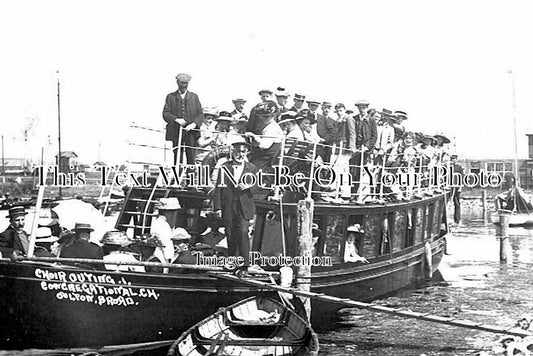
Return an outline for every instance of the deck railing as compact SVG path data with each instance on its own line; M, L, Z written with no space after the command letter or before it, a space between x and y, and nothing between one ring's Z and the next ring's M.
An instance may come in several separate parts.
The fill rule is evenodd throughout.
M377 203L396 200L403 201L433 195L449 189L450 162L448 153L442 149L422 149L416 146L404 146L396 141L392 150L380 153L376 150L364 151L360 149L348 150L342 141L336 144L327 144L286 138L258 136L278 140L281 145L280 154L263 172L266 184L261 187L273 199L277 199L289 192L300 192L302 197L311 197L333 203ZM137 140L129 142L129 147L151 151L148 159L141 160L139 154L129 159L128 172L139 172L147 169L155 175L160 175L162 167L171 177L170 168L174 167L181 175L179 181L173 180L173 184L184 189L197 187L187 174L187 166L208 164L212 173L208 188L214 187L221 163L231 158L230 143L245 140L244 135L234 132L223 132L214 130L210 132L216 139L205 147L189 146L182 141L181 130L177 146L170 147L164 139L164 130L132 124L131 129L157 136L162 144L154 144L153 139L143 142L138 134L132 135ZM192 149L203 159L195 162L187 162L185 153L186 149ZM276 177L284 177L292 183L281 185L274 184ZM174 164L174 151L180 152ZM205 158L206 153L209 158L207 163ZM294 184L296 176L299 184Z

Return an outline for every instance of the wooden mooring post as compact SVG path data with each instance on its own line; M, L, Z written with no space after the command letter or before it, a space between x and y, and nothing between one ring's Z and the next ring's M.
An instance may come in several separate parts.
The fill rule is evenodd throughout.
M498 236L499 234L500 248L500 262L506 262L511 260L511 247L509 239L509 224L510 218L512 211L500 209L498 212L499 214L499 231Z
M312 256L312 250L313 246L312 241L312 228L314 205L314 200L307 198L298 202L297 215L298 224L297 225L298 233L297 237L298 245L298 256ZM311 282L311 265L308 263L302 263L296 267L296 288L305 292L310 292ZM310 298L299 296L302 300L308 319L310 320L311 312L311 302ZM301 259L304 261L307 259Z

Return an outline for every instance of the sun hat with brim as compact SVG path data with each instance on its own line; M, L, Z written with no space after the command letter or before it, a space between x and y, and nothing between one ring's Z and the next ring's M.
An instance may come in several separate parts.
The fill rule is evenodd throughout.
M353 232L360 233L364 233L364 231L361 226L360 224L356 224L352 225L347 228L347 232Z
M7 218L11 218L17 216L26 215L28 214L22 206L16 206L9 209L9 214L8 212Z
M441 141L446 144L451 142L449 138L448 138L442 134L437 134L433 136L435 137L435 138L443 140Z
M266 101L264 102L259 104L255 106L253 110L254 114L259 115L267 115L272 116L278 113L279 111L278 105L275 102L271 101Z
M218 112L218 109L215 107L204 107L203 110L203 114L206 115L217 116Z
M124 247L130 245L131 241L128 237L123 231L115 230L110 230L112 231L107 231L104 235L101 241L102 244L107 245L116 245Z
M55 236L52 236L51 228L47 227L38 227L36 231L36 238L35 242L38 243L51 243L55 242L59 240L59 237Z
M94 231L90 224L86 223L75 223L74 231Z
M166 247L156 235L152 234L153 235L144 235L140 237L135 237L137 238L133 239L130 245L134 246L135 245L139 246L154 247L154 248L161 247Z
M174 241L184 240L188 240L192 237L191 236L184 228L179 227L173 230L173 236L170 238Z
M169 198L160 198L155 207L159 210L177 210L181 208L179 201L176 197L173 197Z

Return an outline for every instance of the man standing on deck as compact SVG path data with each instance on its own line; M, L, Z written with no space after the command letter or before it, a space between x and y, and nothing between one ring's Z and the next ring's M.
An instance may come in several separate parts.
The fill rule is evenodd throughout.
M303 95L295 93L294 96L293 100L294 104L290 110L288 111L293 111L299 113L302 109L303 111L303 105L306 97Z
M454 220L455 224L459 224L461 217L460 195L461 191L461 185L457 186L452 186L451 194L454 205ZM465 174L462 166L457 163L458 156L454 154L451 157L452 174L457 173L461 175L461 177Z
M242 176L248 173L256 174L258 170L255 165L246 161L247 155L250 149L250 144L243 142L238 142L233 144L233 159L223 165L221 173L214 192L214 209L217 217L223 219L228 242L228 251L231 256L236 256L238 255L243 257L243 265L238 273L241 277L246 275L249 264L250 242L248 235L248 230L250 225L250 221L254 218L255 212L255 204L253 198L253 187L245 185L241 180ZM229 172L238 184L234 185L229 179L224 172ZM224 182L226 186L221 186L221 182Z
M174 163L177 163L178 152L177 147L179 143L179 136L181 131L181 146L185 148L187 160L187 164L194 164L195 160L195 148L197 145L197 141L200 134L199 129L203 121L203 110L198 97L195 93L188 91L188 86L191 76L184 73L179 73L176 77L178 87L177 91L167 95L163 112L163 119L167 122L166 131L166 140L171 141L174 149Z
M18 251L17 253L27 254L29 247L30 236L23 230L25 222L25 216L27 214L22 206L11 207L7 216L10 221L10 224L6 230L0 234L0 249L1 255L6 256L10 255L13 251Z

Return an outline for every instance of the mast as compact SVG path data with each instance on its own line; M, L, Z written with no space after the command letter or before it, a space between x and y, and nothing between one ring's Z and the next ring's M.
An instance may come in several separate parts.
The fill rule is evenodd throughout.
M57 95L58 117L58 158L57 162L58 166L58 171L61 172L61 130L60 109L60 86L59 75L59 71L56 71L57 77ZM62 196L62 189L60 184L59 186L59 197L61 200Z
M518 152L517 135L516 102L515 79L513 71L509 69L509 74L511 75L512 87L512 93L513 115L514 138L515 153L514 158L514 165L515 169L514 170L516 182L516 186L519 187L520 185L520 179L518 165Z

